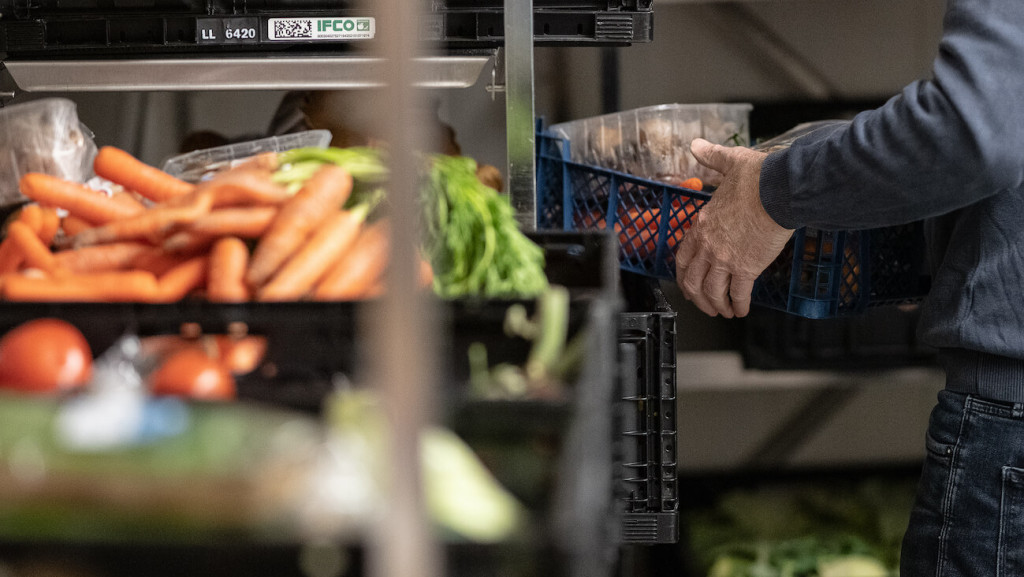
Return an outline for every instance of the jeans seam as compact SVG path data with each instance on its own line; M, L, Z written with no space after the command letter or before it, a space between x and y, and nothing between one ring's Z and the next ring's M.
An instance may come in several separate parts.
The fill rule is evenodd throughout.
M1006 505L1006 489L1007 467L1003 466L1001 472L999 518L996 556L996 577L1001 577L1003 568L1002 565L1002 557L1004 534L1004 525L1005 521L1004 516Z
M968 397L965 401L960 424L950 457L947 487L942 501L942 525L940 530L938 556L936 563L936 572L935 577L939 577L943 574L948 534L950 530L953 504L958 486L957 477L957 467L961 440L966 424L968 414L973 401Z

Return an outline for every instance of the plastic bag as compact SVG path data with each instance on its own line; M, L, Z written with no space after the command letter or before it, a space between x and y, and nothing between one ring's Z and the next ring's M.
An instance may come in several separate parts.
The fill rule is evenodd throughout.
M798 124L785 132L768 140L756 143L752 148L762 152L769 153L789 148L797 139L817 131L830 128L835 129L848 125L851 121L836 119L829 119Z
M76 104L70 100L62 98L46 98L0 108L0 207L6 207L26 200L19 190L18 183L23 175L30 172L39 172L78 182L84 181L92 172L91 166L96 153L96 148L92 133L79 121Z

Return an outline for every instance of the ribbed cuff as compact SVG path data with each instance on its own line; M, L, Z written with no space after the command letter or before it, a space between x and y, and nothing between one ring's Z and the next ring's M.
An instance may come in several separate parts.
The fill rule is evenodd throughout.
M796 222L792 214L788 167L788 149L771 153L765 159L761 167L759 189L761 203L768 214L776 223L785 228L790 229L800 228L803 224Z
M946 375L946 389L957 392L972 394L991 400L1015 403L1024 403L1024 360L1016 359L978 352L959 349L943 349L940 356Z

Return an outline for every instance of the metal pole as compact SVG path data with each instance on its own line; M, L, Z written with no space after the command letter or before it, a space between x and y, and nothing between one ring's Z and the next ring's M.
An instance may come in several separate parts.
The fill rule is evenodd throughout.
M390 254L386 281L388 290L379 304L364 312L360 334L372 343L369 380L381 394L388 422L385 460L386 489L369 554L370 573L376 577L441 576L441 554L427 517L423 489L420 450L421 432L431 419L435 385L436 338L427 331L436 331L433 302L417 285L420 210L418 200L417 169L421 164L415 153L423 149L425 116L420 93L414 87L418 64L414 60L419 47L416 7L401 0L383 0L373 3L381 21L389 24L382 34L380 52L386 62L383 93L371 95L377 104L377 119L384 130L390 174L388 183L390 231Z
M537 225L536 205L534 79L533 32L533 0L504 0L504 14L507 152L509 193L513 208L524 230L535 230Z

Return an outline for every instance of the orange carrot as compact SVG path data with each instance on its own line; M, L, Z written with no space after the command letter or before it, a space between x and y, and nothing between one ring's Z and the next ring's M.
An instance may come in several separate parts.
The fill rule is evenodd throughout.
M121 190L113 193L110 198L116 202L139 212L146 209L147 207L135 197L132 193Z
M175 226L193 221L209 211L213 199L208 195L197 195L191 204L180 206L157 206L133 217L113 222L83 231L76 235L72 241L73 246L80 247L119 241L144 239L156 242L171 229Z
M54 256L58 267L65 269L73 273L87 273L120 270L128 268L141 256L147 253L152 247L146 243L138 242L119 242L57 252Z
M103 193L77 183L41 173L28 173L21 178L20 187L22 194L41 204L62 208L72 214L93 224L103 224L136 215L139 211L113 200Z
M269 228L258 243L252 257L246 279L251 287L261 287L300 246L315 228L345 203L351 193L353 182L351 174L336 165L324 165L313 175L293 197L284 202Z
M701 191L703 188L703 183L701 179L696 177L692 177L686 179L679 183L680 187L698 191Z
M421 259L420 263L418 279L421 287L429 287L432 285L434 277L432 266L426 259Z
M41 225L38 234L44 245L48 247L52 245L61 225L61 219L56 209L51 207L42 208L42 216Z
M17 250L22 254L24 261L28 266L40 269L47 272L55 271L56 265L55 258L48 248L44 245L34 230L22 221L14 221L8 227L8 236L12 241Z
M61 229L66 237L72 237L85 230L93 227L93 225L79 217L72 215L68 215L61 219Z
M5 275L2 286L4 298L12 301L83 302L151 302L156 294L157 288L156 278L150 273L139 271L123 271L118 272L78 275L69 275L53 278L42 278L16 274Z
M14 241L8 237L3 240L0 244L0 275L16 272L19 268L23 259L22 253L15 245Z
M195 233L189 230L185 230L169 235L160 245L165 252L173 254L182 254L191 255L208 250L214 243L218 237L212 235L200 234Z
M358 236L368 208L363 206L351 211L338 211L327 219L311 236L303 245L278 271L259 293L258 301L275 301L298 300L310 291L316 283L337 260L349 250Z
M98 175L137 193L146 198L158 202L187 194L193 190L193 186L139 160L125 151L111 146L105 146L100 149L94 160L94 171Z
M224 208L213 210L197 219L187 227L192 232L214 236L237 236L243 238L257 238L263 235L278 212L278 208L271 206L254 206L250 207Z
M131 264L129 268L146 271L158 276L162 275L174 268L184 263L189 257L176 254L172 254L168 253L160 247L148 247L150 248L136 257Z
M41 206L37 204L27 204L19 211L17 221L21 222L28 226L34 233L38 235L42 227L43 214L43 210Z
M348 252L336 262L316 286L313 296L314 300L350 300L362 297L382 276L387 266L389 246L386 223L381 222L364 229Z
M172 268L159 277L158 281L157 296L157 302L175 302L183 299L191 292L201 286L207 277L208 259L205 255L191 258Z
M234 169L219 174L199 187L213 194L215 207L247 205L274 205L282 203L290 198L285 187L276 183L271 180L272 171L264 169L252 167Z
M206 295L208 300L212 302L243 302L249 300L249 291L243 280L247 269L249 256L248 248L242 240L236 237L223 237L215 243L210 253Z

